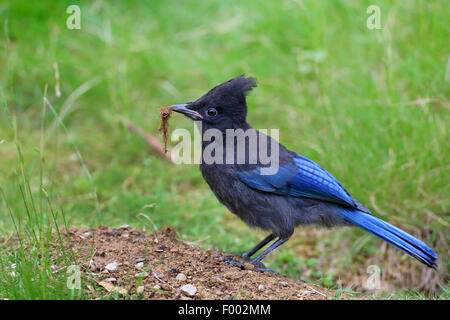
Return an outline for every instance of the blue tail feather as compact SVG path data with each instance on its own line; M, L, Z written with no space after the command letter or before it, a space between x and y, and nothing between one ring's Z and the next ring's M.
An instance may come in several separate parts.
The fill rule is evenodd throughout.
M340 208L339 214L346 220L378 237L394 246L415 258L429 267L436 268L437 266L436 261L438 257L434 251L423 242L400 229L368 213L366 213L356 209L346 208Z

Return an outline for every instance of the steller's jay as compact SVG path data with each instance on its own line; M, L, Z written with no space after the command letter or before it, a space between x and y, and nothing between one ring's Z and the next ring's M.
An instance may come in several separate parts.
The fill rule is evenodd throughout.
M236 160L213 163L202 158L200 169L204 178L219 201L251 227L258 227L272 233L241 257L258 266L263 270L261 260L289 239L298 225L318 224L329 227L338 225L343 226L358 226L405 252L429 267L436 268L437 254L424 243L411 235L371 214L369 209L353 198L335 178L320 166L307 158L289 150L270 137L252 128L246 121L247 109L246 94L256 86L256 80L241 75L215 87L196 101L185 104L172 105L172 110L183 114L197 122L203 136L202 151L213 150L216 157ZM245 161L236 161L239 157L237 139L234 139L232 149L224 143L225 139L204 139L205 134L211 128L225 136L230 129L256 133L257 138L256 161L249 161L255 154L255 148L252 153L249 144L245 139ZM268 167L268 163L262 159L259 153L261 146L259 141L267 141L266 150L271 150L272 143L278 145L277 172L263 175L263 169ZM255 253L276 238L279 238L264 251L251 260ZM238 264L233 258L229 263Z

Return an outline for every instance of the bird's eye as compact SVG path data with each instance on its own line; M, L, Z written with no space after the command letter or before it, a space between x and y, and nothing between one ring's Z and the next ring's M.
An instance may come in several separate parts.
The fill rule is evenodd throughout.
M209 117L213 117L217 115L218 113L218 111L214 108L210 108L207 110L207 114Z

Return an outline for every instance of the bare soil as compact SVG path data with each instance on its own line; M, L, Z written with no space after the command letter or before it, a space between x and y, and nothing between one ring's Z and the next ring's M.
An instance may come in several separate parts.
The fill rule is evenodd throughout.
M97 283L96 289L89 285L91 290L105 295L116 292L125 297L149 299L284 299L317 300L332 299L336 297L336 292L319 286L268 272L255 271L253 265L247 263L242 267L236 267L224 262L217 254L232 256L221 252L201 249L177 239L175 229L170 227L158 232L150 234L124 226L117 229L106 227L82 230L71 230L70 242L79 257L87 257L83 263L83 272ZM196 290L186 290L186 285L194 286Z

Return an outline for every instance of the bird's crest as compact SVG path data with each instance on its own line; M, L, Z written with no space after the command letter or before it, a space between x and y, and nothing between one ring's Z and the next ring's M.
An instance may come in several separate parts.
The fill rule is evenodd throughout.
M228 100L231 98L236 101L240 101L245 103L245 97L251 90L257 86L257 82L255 78L251 77L246 78L244 74L243 74L214 87L206 94L201 98L212 99L224 99Z

